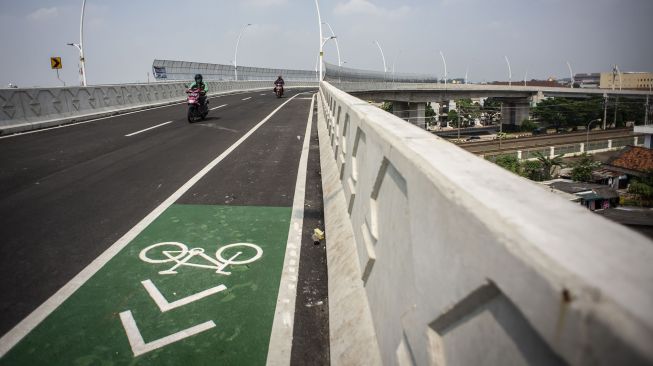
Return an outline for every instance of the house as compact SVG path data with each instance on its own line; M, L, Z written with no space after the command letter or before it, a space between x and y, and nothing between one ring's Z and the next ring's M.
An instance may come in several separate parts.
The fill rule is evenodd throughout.
M644 147L632 146L626 146L620 153L612 158L605 164L605 168L614 171L623 173L630 176L643 177L648 173L653 172L653 149L649 149Z
M561 192L557 194L567 197L573 202L577 202L586 207L592 211L617 207L619 203L619 196L616 190L610 187L604 185L579 182L563 179L558 179L541 183L553 190Z

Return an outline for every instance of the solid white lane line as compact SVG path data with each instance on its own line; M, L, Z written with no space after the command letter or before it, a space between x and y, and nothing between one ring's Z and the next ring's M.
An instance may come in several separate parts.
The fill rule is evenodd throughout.
M225 104L212 108L209 109L212 110L218 109L223 107L228 106L228 104Z
M283 268L273 322L266 365L289 365L292 345L296 297L297 293L297 278L301 248L307 167L312 122L315 99L312 100L299 164L294 196L292 212Z
M138 223L58 291L18 324L10 331L0 338L0 359L4 355L65 301L109 261L125 247L162 213L182 196L203 177L237 148L282 108L294 98L294 96L278 107L226 150L206 166Z
M174 121L169 121L145 129L138 131L125 135L125 137L130 137L155 128L166 125L173 122Z
M253 97L248 97L246 98L241 99L243 100L243 101L251 99Z

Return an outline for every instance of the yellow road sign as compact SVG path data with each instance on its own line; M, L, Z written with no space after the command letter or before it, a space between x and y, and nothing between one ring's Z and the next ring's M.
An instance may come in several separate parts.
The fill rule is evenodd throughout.
M61 57L52 57L50 58L51 64L51 68L54 69L62 69L62 66Z

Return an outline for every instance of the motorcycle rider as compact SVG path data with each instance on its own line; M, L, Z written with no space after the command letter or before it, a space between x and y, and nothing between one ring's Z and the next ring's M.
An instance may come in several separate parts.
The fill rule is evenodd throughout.
M277 79L274 83L275 87L275 90L274 90L276 93L276 87L281 87L282 93L283 95L283 93L285 82L282 77L282 75L279 75Z
M201 74L196 74L194 78L195 81L189 86L189 89L193 89L196 88L200 90L200 104L201 102L204 106L207 102L206 94L208 93L208 89L207 85L203 82L203 78Z

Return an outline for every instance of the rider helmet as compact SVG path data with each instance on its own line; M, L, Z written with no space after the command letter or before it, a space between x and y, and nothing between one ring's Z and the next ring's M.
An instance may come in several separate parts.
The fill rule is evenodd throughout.
M195 82L199 83L202 82L202 75L200 74L196 74L194 78Z

